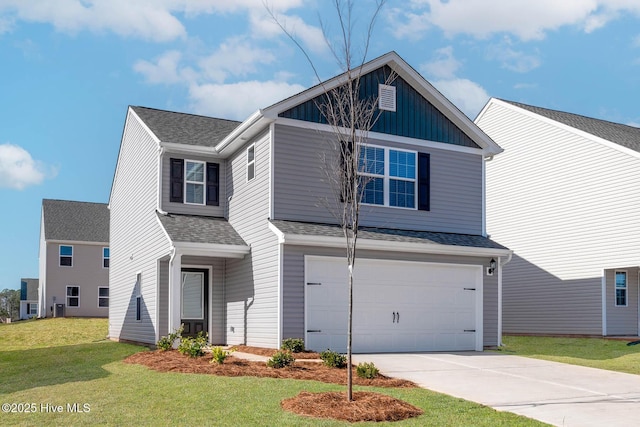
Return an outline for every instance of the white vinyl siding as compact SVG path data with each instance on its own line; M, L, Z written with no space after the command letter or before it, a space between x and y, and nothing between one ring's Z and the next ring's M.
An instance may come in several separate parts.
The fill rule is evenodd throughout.
M505 267L503 284L504 332L524 333L602 334L602 268L637 264L637 249L640 245L640 224L638 220L640 201L639 157L617 149L498 101L491 104L477 120L477 124L506 151L486 164L487 231L493 240L514 250L514 259Z

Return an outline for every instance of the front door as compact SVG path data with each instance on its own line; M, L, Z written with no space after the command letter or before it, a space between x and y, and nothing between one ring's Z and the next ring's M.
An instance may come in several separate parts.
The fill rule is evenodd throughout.
M182 269L182 276L181 303L181 322L184 328L182 334L185 336L194 336L201 332L207 332L208 328L208 270L186 269Z

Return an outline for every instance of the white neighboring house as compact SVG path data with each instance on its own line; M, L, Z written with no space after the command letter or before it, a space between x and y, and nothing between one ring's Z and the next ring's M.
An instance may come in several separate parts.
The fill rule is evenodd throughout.
M39 288L38 293L39 317L107 317L109 304L109 265L110 261L109 242L109 212L106 204L72 201L43 199L42 208L39 259Z
M20 306L19 315L20 320L24 320L38 316L38 294L39 280L31 278L21 278L20 299Z
M491 99L475 120L476 124L506 151L487 164L487 230L492 239L514 250L513 260L505 267L503 281L503 331L508 333L611 335L639 335L638 279L640 258L640 128L497 99Z

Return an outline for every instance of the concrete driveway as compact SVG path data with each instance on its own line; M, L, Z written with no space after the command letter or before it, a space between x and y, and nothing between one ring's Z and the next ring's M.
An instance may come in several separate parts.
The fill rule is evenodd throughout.
M373 362L384 375L410 380L425 388L483 404L502 411L508 411L559 426L621 426L640 425L640 376L489 352L461 352L455 353L365 354L352 355L355 363Z

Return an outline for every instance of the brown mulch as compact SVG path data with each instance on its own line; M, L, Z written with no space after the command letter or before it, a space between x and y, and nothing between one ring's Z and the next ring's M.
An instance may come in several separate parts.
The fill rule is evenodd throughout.
M266 348L241 345L233 346L236 351L264 356L268 357L272 357L279 350ZM307 351L303 351L305 352L292 353L295 359L320 359L319 353L315 352Z
M232 353L223 364L210 363L211 357L207 355L196 358L191 358L175 350L165 351L156 350L136 353L126 358L124 363L140 364L161 372L173 372L206 374L235 377L246 376L310 380L346 385L346 370L328 367L316 361L298 360L291 366L279 369L267 367L265 362L254 362L234 357ZM298 396L281 401L282 409L301 415L320 418L330 418L352 422L365 421L395 421L418 416L422 414L421 410L407 403L383 394L368 392L353 392L353 401L347 402L346 393L334 392L317 393L301 392ZM413 383L406 380L396 379L380 375L374 379L365 379L358 377L354 366L353 373L353 384L363 386L388 387L418 387ZM237 346L236 350L271 357L275 350L243 346ZM296 358L301 355L308 359L319 357L317 353L295 353Z

